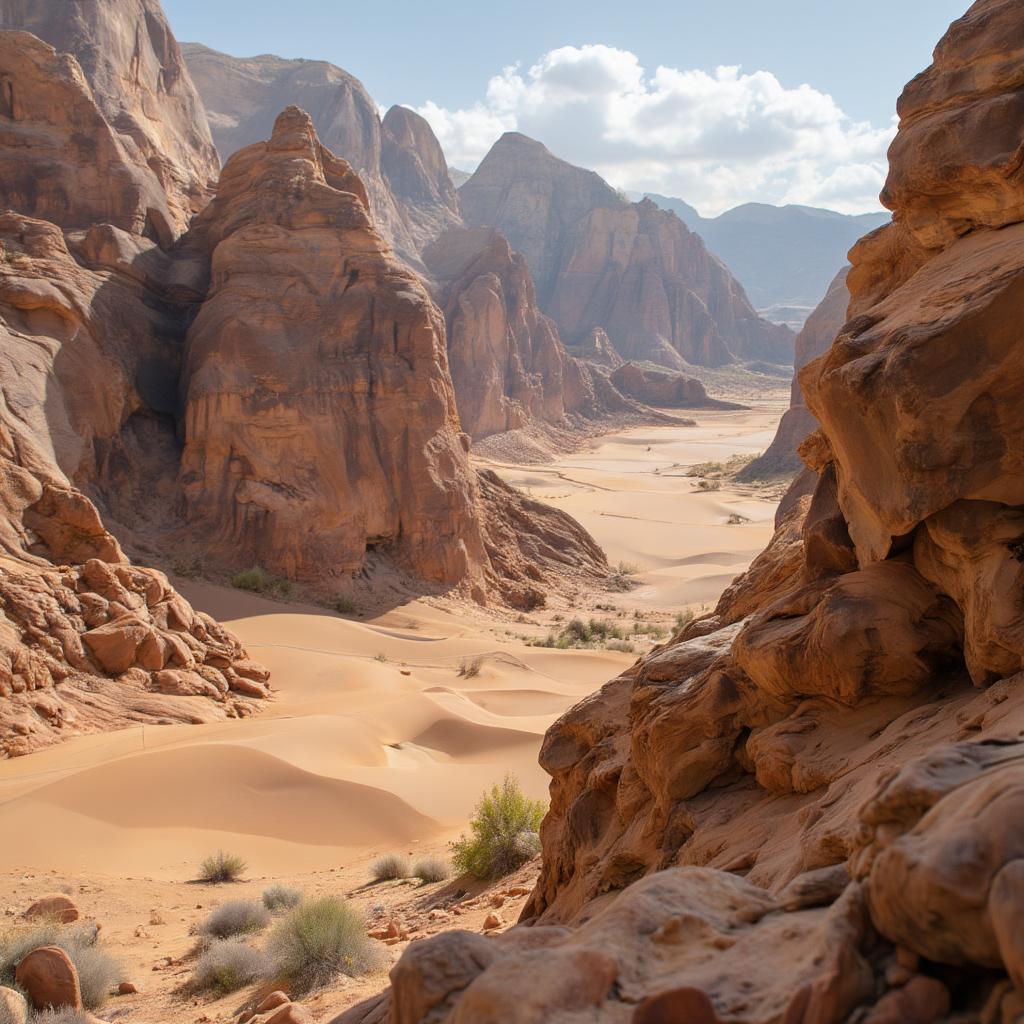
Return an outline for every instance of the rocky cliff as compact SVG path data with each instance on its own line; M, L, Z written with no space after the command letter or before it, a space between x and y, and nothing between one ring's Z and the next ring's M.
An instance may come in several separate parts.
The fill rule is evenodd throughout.
M1018 1021L1024 1011L1024 959L1017 926L1023 909L1020 738L1024 723L1021 520L1020 312L1024 267L1021 185L1011 153L1019 150L1022 24L1016 2L979 0L938 45L934 66L907 87L885 195L895 222L856 248L849 278L853 316L828 350L799 374L809 408L822 425L801 450L819 480L814 495L795 502L768 548L724 595L716 609L562 717L545 738L540 760L552 777L541 878L524 916L531 925L490 941L460 932L412 946L391 972L392 991L342 1016L342 1022L499 1021L694 1021L739 1024Z
M7 153L16 145L22 173L14 177L16 191L6 205L63 223L61 202L75 206L80 223L87 208L101 215L102 183L107 181L114 194L106 198L108 217L96 216L132 230L141 225L165 246L185 230L192 215L207 201L219 167L204 113L178 46L157 0L68 0L64 4L31 0L1 0L0 27L7 37L0 102ZM57 54L8 34L15 29L29 32L54 48ZM42 138L16 138L25 121L45 129ZM41 172L40 196L25 194L30 174ZM84 177L82 198L68 177L76 167ZM59 134L67 136L75 152L62 149L55 141ZM99 130L96 111L107 126ZM4 191L11 180L5 168ZM85 137L73 136L77 128Z
M203 101L218 150L225 161L238 150L268 138L278 113L291 104L307 111L327 149L349 162L366 187L375 226L403 259L418 268L421 249L448 227L459 223L458 202L439 144L424 119L404 108L392 108L383 125L375 103L359 81L340 68L323 61L287 60L271 55L237 59L196 43L185 43L182 49Z
M470 225L498 227L525 257L534 277L542 309L555 320L567 345L585 344L596 329L604 330L622 357L650 361L677 369L688 363L715 366L741 359L792 362L792 334L787 328L767 323L756 314L736 280L679 219L647 200L635 205L623 199L597 175L559 160L540 144L518 133L505 133L459 192L464 218Z
M846 320L850 296L846 284L848 269L844 267L834 279L824 299L807 320L795 342L795 372L792 386L790 407L784 414L770 447L739 474L740 480L752 480L798 474L804 467L798 455L798 447L818 426L817 421L806 405L797 375L807 364L827 352Z

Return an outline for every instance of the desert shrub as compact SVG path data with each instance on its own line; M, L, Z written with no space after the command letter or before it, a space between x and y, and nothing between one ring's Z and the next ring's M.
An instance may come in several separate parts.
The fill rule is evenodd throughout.
M50 1008L32 1013L29 1018L30 1024L91 1024L95 1019L86 1012L77 1010L70 1007ZM0 1024L21 1024L12 1017L5 1018L4 1010L0 1007Z
M463 659L460 663L458 675L464 678L473 678L479 675L483 665L484 659L482 656L477 656L467 659Z
M731 513L729 516L727 521L729 525L740 525L751 522L749 518L737 513Z
M245 860L239 856L220 850L204 859L200 864L199 873L199 881L212 884L219 884L239 881L247 866Z
M284 597L290 596L293 591L293 585L290 580L275 576L259 566L256 566L238 573L232 578L232 587L264 595L274 595Z
M105 1002L114 983L120 979L121 967L117 960L96 943L96 930L87 926L72 928L64 927L52 919L13 926L0 937L0 985L13 987L16 966L32 950L48 945L56 945L63 949L75 965L78 972L83 1002L87 1009L97 1009Z
M367 937L365 919L346 902L336 897L325 897L314 901L301 903L281 921L270 936L268 949L277 970L291 984L293 993L301 994L328 983L339 975L356 976L377 967L379 956L373 941Z
M265 954L237 938L215 941L199 958L192 977L192 985L199 990L214 990L222 994L230 993L252 982L269 977L273 972L273 963Z
M238 935L254 933L263 930L270 922L270 913L262 904L253 900L232 900L214 909L199 930L204 934L223 939Z
M410 877L411 870L408 858L400 854L387 854L377 859L372 866L373 877L375 881L385 881L401 879Z
M515 870L539 852L538 830L545 811L543 802L529 798L523 793L516 778L511 774L506 776L502 784L493 786L481 799L470 822L470 834L452 844L453 862L457 869L483 879L499 878Z
M9 1010L5 1000L0 1000L0 1024L22 1024L22 1019L21 1015L15 1016L13 1010ZM24 996L24 993L19 991L20 995ZM73 1024L79 1024L76 1020Z
M277 912L290 909L298 905L303 895L300 890L280 885L274 885L263 891L262 900L264 907L271 912Z
M606 645L608 650L624 653L635 653L636 649L634 644L628 641L622 640L613 640Z
M606 588L612 591L625 592L633 589L640 584L636 578L639 573L639 567L630 563L621 562L611 570L606 578Z
M345 615L354 615L359 611L357 603L352 598L343 595L336 597L332 604L333 609L340 614Z
M390 660L387 655L383 653L379 653L374 656L374 660L381 663L386 663Z
M685 609L684 611L677 613L674 624L676 631L682 630L692 623L695 617L694 612L690 609Z
M412 870L412 876L419 879L426 884L437 883L450 877L451 869L448 861L441 857L424 857L416 862Z
M720 490L721 488L720 481L703 479L698 481L697 486L698 491L711 492Z

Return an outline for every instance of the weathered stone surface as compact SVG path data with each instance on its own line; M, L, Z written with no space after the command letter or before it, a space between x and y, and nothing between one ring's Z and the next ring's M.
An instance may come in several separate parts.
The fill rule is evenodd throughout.
M417 575L449 585L479 577L484 555L474 508L474 488L447 368L444 321L415 276L396 261L373 227L362 183L348 165L320 145L308 115L293 106L278 118L271 139L239 151L225 167L217 197L198 221L213 250L213 286L189 332L183 390L186 405L181 480L188 518L238 556L296 578L351 573L362 567L368 548L386 549Z
M738 283L676 216L659 209L649 199L634 205L622 199L599 176L557 159L543 145L512 131L501 137L459 194L464 218L470 225L497 227L526 259L535 280L541 308L555 320L567 345L585 344L597 328L605 331L620 355L680 369L685 362L719 366L736 358L792 361L792 332L758 318Z
M30 952L19 961L15 973L15 982L27 995L28 1000L36 1010L67 1008L80 1011L83 1007L77 970L67 953L61 948L54 946L45 946Z
M23 139L16 160L25 174L34 166L45 185L38 194L17 192L3 204L25 214L80 228L106 220L126 230L149 234L165 244L184 232L193 213L206 203L219 166L202 109L179 48L157 0L2 0L0 22L6 115L0 140L2 150ZM12 30L32 33L57 51L56 55ZM6 163L3 176L5 193L17 180Z
M623 394L652 406L664 408L718 408L722 409L737 408L735 404L709 398L701 382L684 374L642 367L628 361L613 371L610 378L614 386Z
M237 59L196 43L185 43L182 49L207 111L214 139L225 163L236 151L269 138L279 112L293 104L307 111L324 146L351 165L364 183L375 227L402 259L419 269L421 250L444 230L459 223L458 202L435 137L425 121L404 108L391 108L384 126L374 102L360 82L340 68L323 61L287 60L271 55Z
M846 284L848 268L843 268L833 281L825 297L808 319L795 341L794 379L792 387L790 407L784 414L772 442L767 450L741 471L738 478L745 481L797 474L803 467L798 455L799 446L818 426L817 421L806 405L797 375L802 368L813 360L825 354L846 321L849 293Z
M9 1020L11 1024L27 1024L29 1011L26 999L20 992L5 986L0 986L0 1019Z
M29 920L42 918L55 920L62 924L67 924L78 920L80 915L77 906L66 894L58 893L37 899L25 912L24 917Z

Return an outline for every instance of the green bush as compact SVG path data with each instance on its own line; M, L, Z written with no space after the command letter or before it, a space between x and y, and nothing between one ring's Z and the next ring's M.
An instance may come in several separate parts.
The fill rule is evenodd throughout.
M289 580L275 576L259 566L255 566L247 570L238 573L232 579L232 584L235 588L264 595L288 597L293 593L293 583Z
M345 615L353 615L357 614L359 609L357 604L352 598L343 595L335 598L332 605L333 609L340 614Z
M238 882L248 866L245 860L238 855L226 853L222 850L205 858L200 864L198 881L212 884L217 884Z
M675 621L675 628L677 632L687 627L694 621L695 615L690 608L676 614Z
M192 983L195 988L202 990L213 990L221 994L230 993L252 982L269 977L273 972L273 963L265 954L236 938L215 941L199 958L193 974Z
M606 588L615 592L626 592L638 586L639 582L636 578L640 571L639 567L630 563L621 562L610 571L606 579Z
M0 984L12 988L17 964L32 950L48 945L55 945L64 950L75 965L79 978L83 1003L88 1010L96 1009L103 1005L121 973L121 966L117 960L97 944L97 933L94 927L82 926L73 928L65 927L55 920L44 920L14 926L0 935Z
M423 858L416 862L412 870L412 876L419 879L426 884L441 882L450 877L451 871L449 863L443 858L434 856Z
M385 881L401 879L410 877L411 870L408 858L398 854L388 854L377 859L372 866L373 877L375 881Z
M300 995L330 982L339 975L357 976L375 968L379 962L379 954L372 940L367 937L365 920L347 902L335 897L326 897L300 904L279 923L269 939L268 950L278 971L290 984L293 993Z
M277 912L291 909L301 903L302 895L300 890L280 885L274 885L263 891L262 900L264 907L271 912Z
M528 798L522 791L515 777L509 774L500 786L496 785L481 799L470 822L470 836L464 836L452 845L454 866L460 871L469 873L480 879L495 879L510 873L539 853L540 845L537 834L546 809L543 802Z
M262 903L251 900L232 900L214 909L200 928L201 933L221 939L262 931L270 922L270 914Z

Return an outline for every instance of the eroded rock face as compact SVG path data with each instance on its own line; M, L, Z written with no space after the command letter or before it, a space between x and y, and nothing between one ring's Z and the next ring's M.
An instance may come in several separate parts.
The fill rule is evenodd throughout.
M4 131L14 137L32 121L42 125L53 157L40 149L37 136L19 155L22 174L36 161L49 164L48 188L34 202L32 195L15 194L29 203L6 201L20 212L79 228L107 220L127 230L145 230L165 245L184 232L192 215L208 200L219 166L203 111L177 43L157 0L4 0L0 5L0 29L28 31L54 48L58 56L50 55L22 37L7 35L2 58ZM114 192L105 201L117 217L100 217L103 183ZM79 195L72 179L75 171L84 176L84 195ZM61 213L59 191L66 192L66 214ZM9 180L10 164L4 173L5 189ZM80 72L89 86L83 94ZM94 146L90 159L80 158ZM57 140L66 138L70 151Z
M848 268L843 268L833 281L825 297L808 319L795 341L795 373L792 387L790 408L784 413L771 446L740 473L740 480L752 480L798 474L803 467L798 454L799 445L819 426L817 421L806 405L797 374L808 363L826 353L845 323L850 296L846 284Z
M373 227L364 188L354 170L320 145L309 116L293 106L278 118L269 141L242 149L226 165L216 199L197 222L212 250L212 288L189 332L182 388L185 404L185 443L180 476L188 520L235 552L242 551L274 571L300 578L349 573L361 568L369 546L387 550L417 575L449 585L479 577L485 554L474 508L474 486L447 368L444 321L416 276L396 261Z
M619 197L599 176L557 159L540 144L515 132L503 135L459 193L464 217L470 225L497 227L526 258L536 283L541 306L556 322L567 345L584 345L597 329L605 331L620 355L680 369L685 362L714 366L740 359L765 359L776 362L792 362L792 332L758 318L738 283L676 216L659 209L649 199L634 205Z
M626 363L614 370L610 378L615 387L625 395L655 407L668 408L737 408L734 404L709 398L703 384L699 381L683 374L646 368L633 363Z
M475 439L523 427L535 420L556 424L587 402L589 381L562 346L555 324L538 310L531 276L523 258L512 251L504 237L493 229L459 229L446 233L426 250L423 258L432 277L439 287L439 301L445 312L448 332L448 356L462 427Z
M183 51L207 112L214 139L224 162L240 149L269 139L278 114L292 104L308 112L325 147L351 165L364 182L375 227L402 259L421 270L420 251L446 229L459 223L458 201L437 141L426 122L412 111L397 107L388 112L388 123L383 126L375 103L359 81L340 68L323 61L287 60L271 55L239 59L195 43L185 43Z
M1019 923L1024 907L1024 854L1019 827L1024 689L1021 671L1022 497L1019 331L1024 293L1022 184L1007 155L1016 145L1020 19L1016 5L980 0L939 45L935 66L908 87L887 195L896 220L856 247L849 279L852 312L833 345L799 374L808 406L821 425L799 447L810 477L793 488L772 544L725 593L718 607L564 715L546 735L540 760L552 778L550 810L541 828L544 866L524 915L525 935L568 926L538 958L487 942L489 954L447 985L435 965L445 948L419 944L414 959L438 996L429 1009L411 1002L410 953L394 969L392 995L350 1015L348 1021L457 1021L469 1006L485 1020L497 992L542 991L555 1009L547 1019L647 1023L685 1011L697 1020L740 1022L941 1021L956 1013L992 1022L1018 1020L1024 996L1024 958ZM558 981L579 968L565 957L614 918L617 929L599 947L616 962L591 972L616 983L569 1003ZM766 904L717 946L706 910L746 908L747 893ZM625 971L619 952L650 941L642 959L653 972L639 980ZM785 956L773 973L789 979L784 1002L759 970ZM711 938L696 972L681 955ZM799 979L803 935L816 973ZM802 932L811 921L838 923L837 934ZM653 892L659 900L634 922L629 913ZM700 893L674 888L700 873Z

